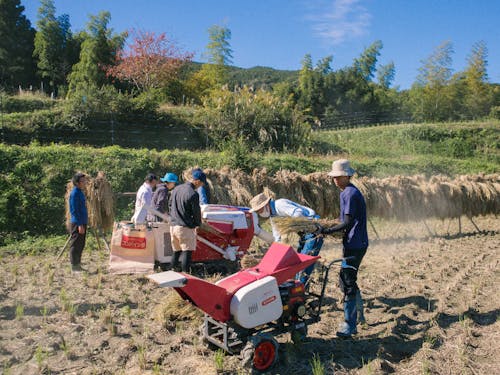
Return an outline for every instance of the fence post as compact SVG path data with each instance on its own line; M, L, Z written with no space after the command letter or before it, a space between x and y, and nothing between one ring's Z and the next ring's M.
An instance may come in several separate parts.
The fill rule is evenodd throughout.
M0 92L0 119L1 135L1 139L3 143L4 141L4 134L3 117L3 92Z
M111 119L110 117L111 123L111 145L114 145L115 141L114 143L114 115L112 111L111 113Z

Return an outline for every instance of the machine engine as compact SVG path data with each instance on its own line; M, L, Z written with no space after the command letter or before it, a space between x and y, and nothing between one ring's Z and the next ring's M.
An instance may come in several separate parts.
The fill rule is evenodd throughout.
M304 284L297 280L292 280L284 283L279 286L280 295L283 307L283 311L282 320L290 322L295 322L304 316L306 312L305 301L306 297L305 294L305 288Z

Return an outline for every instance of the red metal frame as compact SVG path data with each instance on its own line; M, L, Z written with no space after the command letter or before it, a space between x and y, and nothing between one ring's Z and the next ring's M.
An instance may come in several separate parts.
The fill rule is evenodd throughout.
M232 211L244 211L248 228L246 229L233 229L232 223L219 220L208 220L206 223L214 229L210 231L198 229L198 235L204 238L220 248L225 249L229 246L238 246L238 251L237 258L239 259L244 256L251 244L254 234L254 226L252 213L246 208L234 206L222 205L211 205L209 210ZM223 255L202 242L197 241L196 251L192 252L192 262L203 262L220 260L224 259Z
M240 271L219 281L216 285L188 274L183 274L187 280L186 284L181 288L175 288L178 293L185 299L189 300L196 306L209 315L218 321L225 322L231 318L230 313L230 302L232 297L239 289L252 282L268 276L276 277L278 285L294 277L296 273L306 268L317 261L321 257L299 254L290 246L280 243L273 243L258 265L254 267Z

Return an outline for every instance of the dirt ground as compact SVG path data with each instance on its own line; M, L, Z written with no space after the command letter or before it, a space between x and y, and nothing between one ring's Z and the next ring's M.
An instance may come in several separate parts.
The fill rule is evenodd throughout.
M268 373L275 374L496 374L500 373L500 325L499 321L500 297L500 217L480 217L473 219L482 232L477 232L469 219L462 218L462 234L458 234L458 221L401 224L385 222L374 222L379 240L370 226L371 244L360 270L359 283L365 298L367 323L353 339L339 339L335 337L336 328L343 318L337 282L337 269L333 270L327 290L326 306L320 322L310 326L308 340L298 345L292 345L288 334L280 335L279 363ZM0 364L4 374L211 374L219 373L244 374L249 372L241 367L239 356L224 356L206 347L197 336L202 316L189 307L170 309L169 305L180 303L172 291L158 288L141 275L111 275L107 272L108 254L88 246L84 252L83 264L87 271L79 275L71 275L67 259L56 260L56 254L24 257L4 256L0 261ZM321 254L326 260L340 256L340 245L333 240L327 240ZM314 373L311 366L313 358L318 359Z

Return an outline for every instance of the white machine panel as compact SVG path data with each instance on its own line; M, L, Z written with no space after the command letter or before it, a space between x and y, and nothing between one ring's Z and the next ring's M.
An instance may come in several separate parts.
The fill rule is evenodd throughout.
M266 323L276 320L281 316L283 309L279 290L277 282L273 276L268 276L264 278L253 282L243 287L236 292L232 298L230 305L230 311L236 323L245 328L253 328Z
M165 222L153 222L152 225L152 231L154 236L155 244L155 259L161 263L171 263L171 259L173 252L171 244L170 227L169 223Z
M156 283L161 287L167 287L180 288L187 284L187 278L183 274L173 271L164 271L166 272L157 273L145 276L149 279Z
M218 210L210 211L210 205L205 205L207 206L203 206L202 215L203 219L211 220L227 222L233 222L233 229L247 229L248 227L247 222L244 211L230 210L224 211Z

